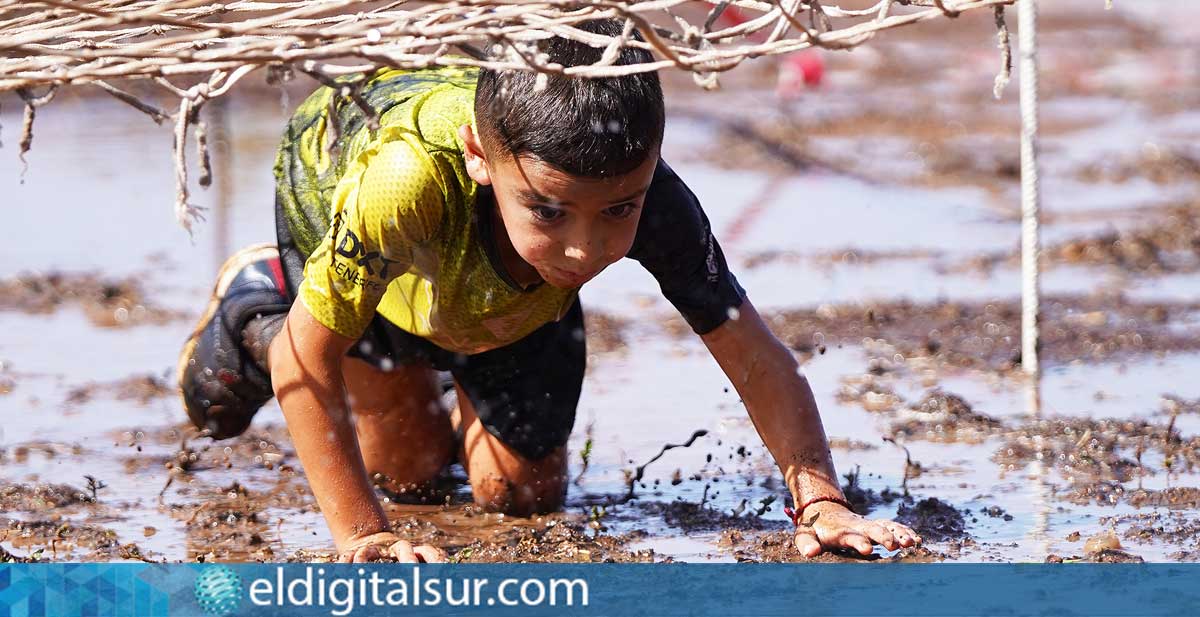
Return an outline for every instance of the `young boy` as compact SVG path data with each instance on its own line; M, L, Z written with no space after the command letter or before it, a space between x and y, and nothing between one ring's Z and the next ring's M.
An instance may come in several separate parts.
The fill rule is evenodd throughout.
M567 444L584 375L585 346L578 288L623 256L636 259L659 281L663 293L699 335L742 397L756 428L780 467L797 508L793 518L816 523L797 526L795 545L806 556L841 547L869 555L875 542L891 549L921 541L911 529L890 521L869 521L851 512L839 487L814 398L791 353L772 335L733 276L695 197L659 156L665 118L661 88L655 73L589 81L552 75L540 90L529 73L435 69L377 72L360 91L380 122L373 128L360 105L326 87L309 96L289 123L276 164L278 247L256 246L234 255L222 269L212 301L180 357L179 380L191 421L219 440L242 433L261 404L277 396L305 472L343 560L442 560L440 549L403 542L392 533L369 478L394 491L422 491L456 455L468 474L475 501L488 509L523 515L560 509L567 489ZM570 66L597 62L604 50L554 37L541 45L550 62ZM435 370L452 374L459 404L451 413L443 409ZM599 34L620 35L620 23L594 20L585 27ZM646 62L649 52L624 50L618 63Z

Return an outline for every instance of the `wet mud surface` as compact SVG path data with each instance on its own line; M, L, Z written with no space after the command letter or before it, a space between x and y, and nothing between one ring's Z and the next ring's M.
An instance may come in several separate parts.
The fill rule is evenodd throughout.
M823 305L816 308L782 311L765 318L777 335L796 352L810 356L833 347L867 344L891 348L896 354L871 362L870 373L881 375L893 370L895 364L920 361L939 368L967 368L1004 372L1020 369L1021 308L1018 301L916 303L904 300L846 305ZM1200 339L1193 330L1179 331L1174 324L1190 319L1200 306L1196 303L1135 302L1119 297L1087 296L1051 296L1042 299L1042 361L1056 364L1083 360L1097 362L1134 358L1139 354L1194 351L1200 348Z

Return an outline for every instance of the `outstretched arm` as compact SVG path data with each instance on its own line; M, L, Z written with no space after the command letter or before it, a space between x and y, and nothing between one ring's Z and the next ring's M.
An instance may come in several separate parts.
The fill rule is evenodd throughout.
M890 550L919 543L920 537L906 526L887 520L867 520L834 501L811 501L823 497L844 501L814 396L793 355L771 332L747 298L738 309L738 315L701 337L743 400L754 425L782 472L796 507L812 504L796 515L799 520L808 521L819 514L813 527L797 526L795 543L800 553L812 557L827 549L843 548L855 550L864 555L870 554L873 544L881 544Z
M369 481L350 414L341 367L343 357L354 341L331 331L312 316L303 303L298 301L292 306L283 329L271 344L269 361L274 390L286 420L293 443L315 497L332 533L341 561L371 561L390 557L404 561L442 561L441 551L429 546L413 547L390 532L390 525Z

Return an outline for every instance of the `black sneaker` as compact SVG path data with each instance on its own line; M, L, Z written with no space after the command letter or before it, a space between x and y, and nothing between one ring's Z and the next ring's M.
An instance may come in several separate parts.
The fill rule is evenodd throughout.
M183 404L193 424L215 439L234 437L244 432L258 409L273 397L269 374L264 367L254 360L242 344L243 331L251 320L261 316L278 315L280 321L291 305L283 278L278 249L273 245L255 245L237 252L223 264L211 299L194 332L184 345L178 364L178 377Z

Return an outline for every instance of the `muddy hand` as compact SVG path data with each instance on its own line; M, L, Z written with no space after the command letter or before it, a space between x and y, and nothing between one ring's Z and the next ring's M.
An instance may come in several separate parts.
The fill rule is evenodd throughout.
M905 525L884 519L869 520L847 509L840 504L823 502L814 504L806 509L795 535L795 545L801 554L807 557L814 557L827 550L848 549L865 556L871 554L874 545L879 544L889 550L917 545L922 541L919 535Z
M414 545L390 532L381 532L355 540L339 553L338 559L339 563L354 563L378 561L395 561L403 563L437 563L446 561L446 554L436 547L429 545Z

